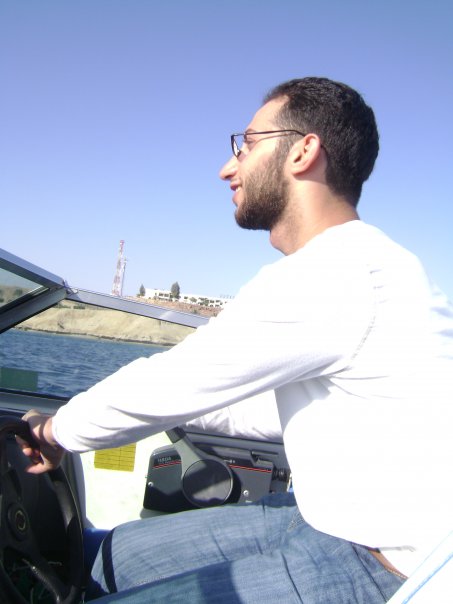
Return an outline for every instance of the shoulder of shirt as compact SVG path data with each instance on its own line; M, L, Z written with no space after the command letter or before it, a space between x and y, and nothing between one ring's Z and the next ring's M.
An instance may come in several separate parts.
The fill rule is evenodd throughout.
M271 286L276 292L279 287L290 286L289 281L297 276L300 286L303 279L305 286L310 282L321 288L323 275L334 281L341 279L341 274L345 269L349 272L357 272L365 274L367 271L363 256L356 250L370 244L370 239L378 240L379 238L388 239L384 233L375 227L359 221L351 222L329 228L309 241L306 245L290 255L284 256L273 263L263 266L253 278L241 288L236 298L243 301L249 295L254 295L262 288L266 290Z

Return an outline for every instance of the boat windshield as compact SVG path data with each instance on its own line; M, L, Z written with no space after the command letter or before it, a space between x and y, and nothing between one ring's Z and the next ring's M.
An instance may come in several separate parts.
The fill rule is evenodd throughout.
M0 249L0 333L27 318L58 302L66 296L66 285L63 279L4 250Z
M46 287L29 279L4 268L0 268L0 307L17 303L25 297L28 297L39 294L47 289Z
M123 365L137 358L158 353L180 342L208 319L202 315L185 312L140 301L70 287L63 279L0 249L0 390L24 391L60 397L71 397L117 370Z

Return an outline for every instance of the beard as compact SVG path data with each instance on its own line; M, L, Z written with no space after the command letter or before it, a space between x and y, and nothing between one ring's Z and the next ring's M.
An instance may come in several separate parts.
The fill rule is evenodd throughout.
M236 209L235 216L237 224L242 228L252 230L261 230L270 231L281 218L288 202L288 183L283 174L284 164L286 153L281 153L277 150L275 155L268 160L265 164L255 169L255 171L247 176L243 183L243 203Z

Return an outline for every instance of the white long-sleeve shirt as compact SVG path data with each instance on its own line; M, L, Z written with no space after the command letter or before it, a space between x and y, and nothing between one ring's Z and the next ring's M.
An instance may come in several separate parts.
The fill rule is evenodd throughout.
M282 443L282 432L274 390L269 390L258 395L248 398L228 407L224 407L188 421L183 427L188 430L194 429L203 431L212 434L257 440L263 440Z
M54 420L54 436L67 450L82 451L125 444L267 391L274 390L287 457L291 467L296 498L304 518L318 530L382 550L401 572L408 574L451 527L453 504L453 436L453 310L443 295L430 284L418 259L373 227L356 220L326 230L296 252L263 269L218 316L168 352L135 361L73 399L59 410Z

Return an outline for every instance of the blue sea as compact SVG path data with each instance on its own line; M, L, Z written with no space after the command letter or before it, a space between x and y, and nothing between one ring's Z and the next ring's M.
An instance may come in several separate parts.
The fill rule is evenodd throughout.
M16 369L37 372L38 393L70 397L88 388L126 364L140 357L146 357L163 351L168 348L153 345L122 342L93 338L63 335L13 329L0 334L0 368Z

